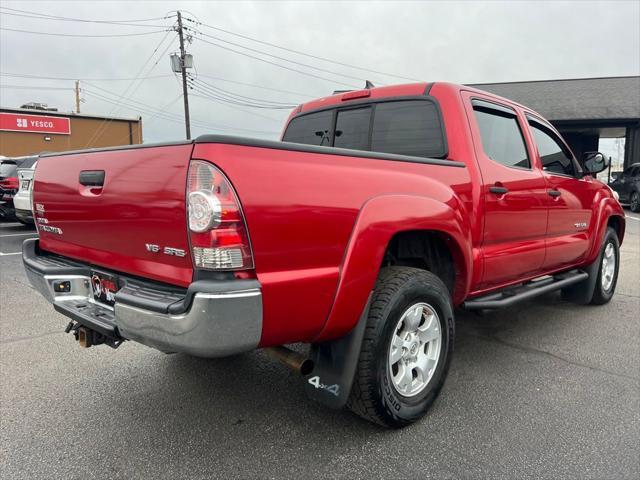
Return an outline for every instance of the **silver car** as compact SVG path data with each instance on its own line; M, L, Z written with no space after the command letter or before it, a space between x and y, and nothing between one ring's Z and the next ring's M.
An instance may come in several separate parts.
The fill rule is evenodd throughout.
M16 218L21 222L27 224L34 224L34 218L32 210L32 201L33 179L38 157L34 156L24 160L17 170L18 183L19 188L13 199Z

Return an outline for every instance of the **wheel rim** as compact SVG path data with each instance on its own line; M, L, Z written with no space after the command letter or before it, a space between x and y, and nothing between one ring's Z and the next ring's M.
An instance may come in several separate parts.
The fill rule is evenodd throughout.
M635 211L638 207L638 204L640 200L638 193L634 192L631 197L630 208Z
M434 308L426 303L416 303L408 308L401 317L394 330L388 356L389 373L395 389L402 395L406 397L412 397L423 391L433 376L438 365L442 340L442 331L440 319Z
M613 283L614 278L616 269L616 256L615 249L613 243L609 242L606 246L604 252L602 260L601 271L601 281L602 287L605 291L609 291Z

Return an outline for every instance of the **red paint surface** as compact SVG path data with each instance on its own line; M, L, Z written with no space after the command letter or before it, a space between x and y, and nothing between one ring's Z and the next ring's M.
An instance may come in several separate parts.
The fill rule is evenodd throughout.
M56 134L70 135L70 122L69 118L53 116L25 114L5 113L0 113L0 130L22 132L30 132Z
M203 144L189 145L71 155L40 161L36 172L35 203L44 203L49 223L63 229L63 236L42 232L42 247L48 250L119 270L184 286L192 280L191 258L162 258L144 251L144 242L188 249L185 214L185 179L189 157L209 161L224 172L236 190L245 215L254 256L255 274L263 286L263 346L299 341L324 340L339 337L351 329L359 317L376 278L388 242L396 233L412 230L436 230L446 239L457 267L454 302L547 273L586 264L595 259L610 215L620 216L624 230L624 213L606 186L590 178L559 180L543 173L524 118L525 109L506 100L460 86L437 83L429 93L439 101L446 127L450 159L465 163L465 168L291 151L239 145ZM470 104L470 96L498 100L516 109L534 166L529 170L510 169L497 164L483 154ZM77 184L80 169L106 169L107 180L101 193L84 190ZM370 97L422 95L427 84L372 88ZM342 94L303 104L296 111L305 111L330 105L348 105ZM498 181L511 190L502 200L487 190ZM563 192L556 205L546 190L556 188ZM575 231L574 222L587 222L585 231Z

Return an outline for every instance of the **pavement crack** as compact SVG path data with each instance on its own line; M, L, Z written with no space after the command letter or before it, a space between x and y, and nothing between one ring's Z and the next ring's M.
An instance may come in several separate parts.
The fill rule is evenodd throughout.
M571 365L589 369L598 372L613 376L636 381L640 381L640 377L635 377L631 375L615 372L591 365L574 361L548 351L525 346L507 341L494 336L475 334L465 334L468 336L491 341L502 345L511 348L525 352L548 356L555 359Z

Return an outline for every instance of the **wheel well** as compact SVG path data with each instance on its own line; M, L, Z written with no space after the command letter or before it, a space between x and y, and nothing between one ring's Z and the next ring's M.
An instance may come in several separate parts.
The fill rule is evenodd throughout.
M613 215L608 218L607 226L611 227L615 230L619 241L621 245L624 234L624 224L621 218L617 215Z
M447 234L437 231L406 231L395 234L388 244L381 267L392 266L406 266L428 270L440 278L453 296L454 290L458 287L457 283L463 278L459 266L460 258L453 241Z

